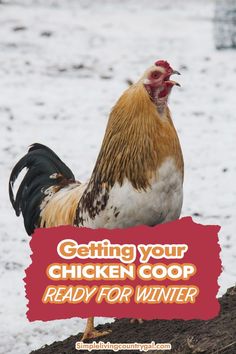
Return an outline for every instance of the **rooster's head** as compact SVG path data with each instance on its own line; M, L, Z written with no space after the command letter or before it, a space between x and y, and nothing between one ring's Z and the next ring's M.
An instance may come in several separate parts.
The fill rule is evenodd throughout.
M156 64L147 69L142 78L142 81L145 87L153 102L158 106L161 102L166 102L173 86L180 86L180 84L170 79L171 75L176 74L181 75L178 71L172 69L172 68L168 62L163 60L159 60L154 63Z

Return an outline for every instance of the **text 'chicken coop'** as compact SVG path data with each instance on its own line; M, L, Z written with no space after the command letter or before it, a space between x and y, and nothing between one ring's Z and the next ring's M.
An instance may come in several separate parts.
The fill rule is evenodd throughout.
M37 229L31 240L32 258L32 263L26 271L26 295L29 301L27 317L30 321L39 320L44 321L63 318L96 316L111 317L127 317L149 319L154 319L158 318L167 319L177 318L182 319L208 319L216 316L219 311L219 306L216 296L218 289L217 279L221 271L221 264L219 256L218 232L220 227L215 225L205 226L194 223L189 216L177 221L153 227L142 226L126 229L117 229L113 230L101 229L96 230L66 226L44 229Z

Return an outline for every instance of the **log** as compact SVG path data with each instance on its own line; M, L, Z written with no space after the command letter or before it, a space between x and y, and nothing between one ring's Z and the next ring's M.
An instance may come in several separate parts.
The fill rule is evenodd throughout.
M165 353L177 354L205 353L230 354L236 354L236 286L229 289L219 300L221 307L220 314L215 318L207 321L199 320L191 320L187 321L181 320L158 320L144 321L142 324L136 323L131 324L129 319L116 319L115 322L97 326L97 330L103 330L112 329L111 333L103 337L99 337L96 341L100 341L114 343L131 343L135 342L142 343L148 343L154 341L157 343L171 343L172 347L171 351L165 351ZM54 342L50 345L46 345L40 349L31 352L30 354L86 354L91 353L110 354L114 354L114 351L105 350L79 351L75 349L75 343L81 339L83 333L78 333L77 335L71 336L63 341ZM130 350L128 351L119 351L119 353L140 354L138 350ZM156 351L148 351L149 354L153 354L164 353L164 351ZM92 343L95 339L87 341Z

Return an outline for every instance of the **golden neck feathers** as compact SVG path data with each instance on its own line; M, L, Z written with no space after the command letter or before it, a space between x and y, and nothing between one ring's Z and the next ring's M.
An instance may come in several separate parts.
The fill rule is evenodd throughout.
M91 182L97 185L105 184L108 188L113 186L115 182L122 184L126 177L136 190L146 189L149 185L158 168L167 157L172 157L175 161L177 167L183 175L183 158L178 137L173 124L168 107L166 106L161 116L158 112L156 106L151 100L145 88L140 82L133 85L125 91L116 104L111 112L105 134L100 152L92 175Z

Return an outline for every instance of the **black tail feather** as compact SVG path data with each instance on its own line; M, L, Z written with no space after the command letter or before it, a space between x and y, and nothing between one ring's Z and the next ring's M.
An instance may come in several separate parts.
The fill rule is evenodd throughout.
M58 185L62 179L74 182L75 180L73 173L60 159L51 149L41 144L36 143L31 146L27 153L14 167L10 176L9 185L9 197L17 216L22 212L24 218L24 222L27 233L31 235L36 227L39 226L40 220L40 206L45 196L44 191L51 186ZM24 168L28 169L17 191L16 197L14 197L13 189L15 181L20 173ZM54 174L58 174L55 178L49 177Z

